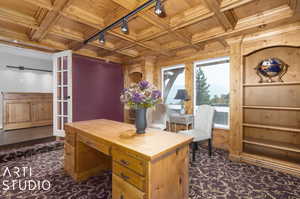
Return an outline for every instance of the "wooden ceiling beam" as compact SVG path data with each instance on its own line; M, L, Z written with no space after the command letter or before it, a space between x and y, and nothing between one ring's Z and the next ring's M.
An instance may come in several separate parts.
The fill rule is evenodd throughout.
M36 29L38 28L38 24L35 18L28 15L26 15L17 11L5 8L0 8L0 20L15 24L17 24L21 26L29 28Z
M229 48L230 47L226 40L225 40L221 38L217 38L216 41L217 41L225 48Z
M58 37L62 37L63 38L68 39L82 43L83 43L84 39L84 37L82 33L78 32L59 26L53 26L49 32L49 34L52 34ZM119 52L112 43L108 41L104 44L100 44L96 41L92 42L91 42L87 45L93 46L107 50L111 51L116 52L119 54L125 55L127 56L134 57L138 56L138 52L136 50L135 52L133 51L127 52L129 51L123 51ZM73 43L71 43L70 47L74 49ZM78 50L80 49L75 49Z
M253 27L257 27L263 25L273 22L278 21L282 19L288 18L293 16L294 12L288 5L284 5L282 6L265 11L259 14L258 14L241 19L237 22L236 29L239 30L243 30L248 29Z
M37 6L41 8L44 8L48 10L52 10L53 8L53 6L50 0L23 0L24 2L29 3L33 5Z
M83 48L78 51L72 52L75 54L76 54L80 55L94 58L103 60L107 62L109 62L122 63L122 59L119 58L115 56L103 57L98 55L98 53L91 50L89 49Z
M255 1L257 0L222 0L220 7L221 7L220 11L223 12L236 8L251 2Z
M22 33L21 33L9 30L4 28L0 28L0 40L12 43L15 43L20 44L26 46L37 48L43 50L43 49L49 51L62 50L59 46L47 43L41 43L33 41L31 41L27 35L28 34Z
M53 25L56 23L60 16L59 14L62 9L66 6L69 0L57 0L54 2L53 9L49 11L41 23L38 29L31 35L31 39L36 41L40 41L43 39L50 29L52 25Z
M101 50L97 52L97 55L100 57L106 57L112 55L112 52L110 51L104 51L103 53L103 50Z
M201 1L213 12L214 12L215 16L220 24L224 29L225 31L229 30L233 30L235 26L237 21L232 12L230 11L227 13L231 15L229 16L224 13L225 12L220 11L220 5L218 1L216 0L205 0Z
M291 9L295 11L297 8L297 2L299 1L295 0L288 0L288 5L289 5ZM300 2L299 3L300 5ZM299 5L298 4L298 6L299 6Z

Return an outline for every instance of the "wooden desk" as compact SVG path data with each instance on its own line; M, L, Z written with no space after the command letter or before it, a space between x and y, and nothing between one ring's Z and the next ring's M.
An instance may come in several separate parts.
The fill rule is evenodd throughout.
M192 137L151 129L149 129L145 135L136 135L134 125L107 120L93 120L66 124L65 127L66 134L65 145L65 169L75 180L79 181L84 180L103 171L112 169L112 189L113 199L187 199L188 195L189 181L188 177L189 155L189 144L192 140Z

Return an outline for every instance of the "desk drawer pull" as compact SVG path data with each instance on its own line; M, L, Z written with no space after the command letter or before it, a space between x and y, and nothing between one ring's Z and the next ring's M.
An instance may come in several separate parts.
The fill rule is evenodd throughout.
M129 164L129 162L125 160L121 159L120 162L126 166L130 165Z
M131 177L127 176L123 173L119 174L121 175L121 179L122 178L125 180L129 180L130 178Z

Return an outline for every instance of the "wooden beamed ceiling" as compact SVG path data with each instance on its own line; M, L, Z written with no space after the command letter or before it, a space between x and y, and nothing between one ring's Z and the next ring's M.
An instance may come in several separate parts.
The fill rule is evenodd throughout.
M118 27L107 32L105 45L95 41L83 46L83 41L145 2L146 0L22 0L0 1L0 41L26 47L55 52L60 50L73 49L76 53L117 62L139 58L143 56L155 55L161 58L169 59L185 53L200 52L211 46L218 48L229 48L225 39L236 35L266 27L271 24L278 23L286 23L299 20L299 8L300 0L181 0L163 0L166 13L165 17L161 18L155 15L153 11L154 4L136 15L129 19L129 34L123 34Z

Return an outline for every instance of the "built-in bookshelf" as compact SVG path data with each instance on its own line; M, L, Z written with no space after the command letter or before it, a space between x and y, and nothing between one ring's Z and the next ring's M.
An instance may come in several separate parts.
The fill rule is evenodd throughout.
M274 168L282 171L300 175L300 74L300 57L298 56L300 48L290 47L273 47L258 51L254 53L244 57L244 62L242 76L243 83L242 88L242 122L241 126L242 132L241 140L243 148L241 156L241 160L262 166ZM289 65L288 73L283 78L284 82L258 83L259 79L254 68L262 60L271 57L275 57L279 58Z

